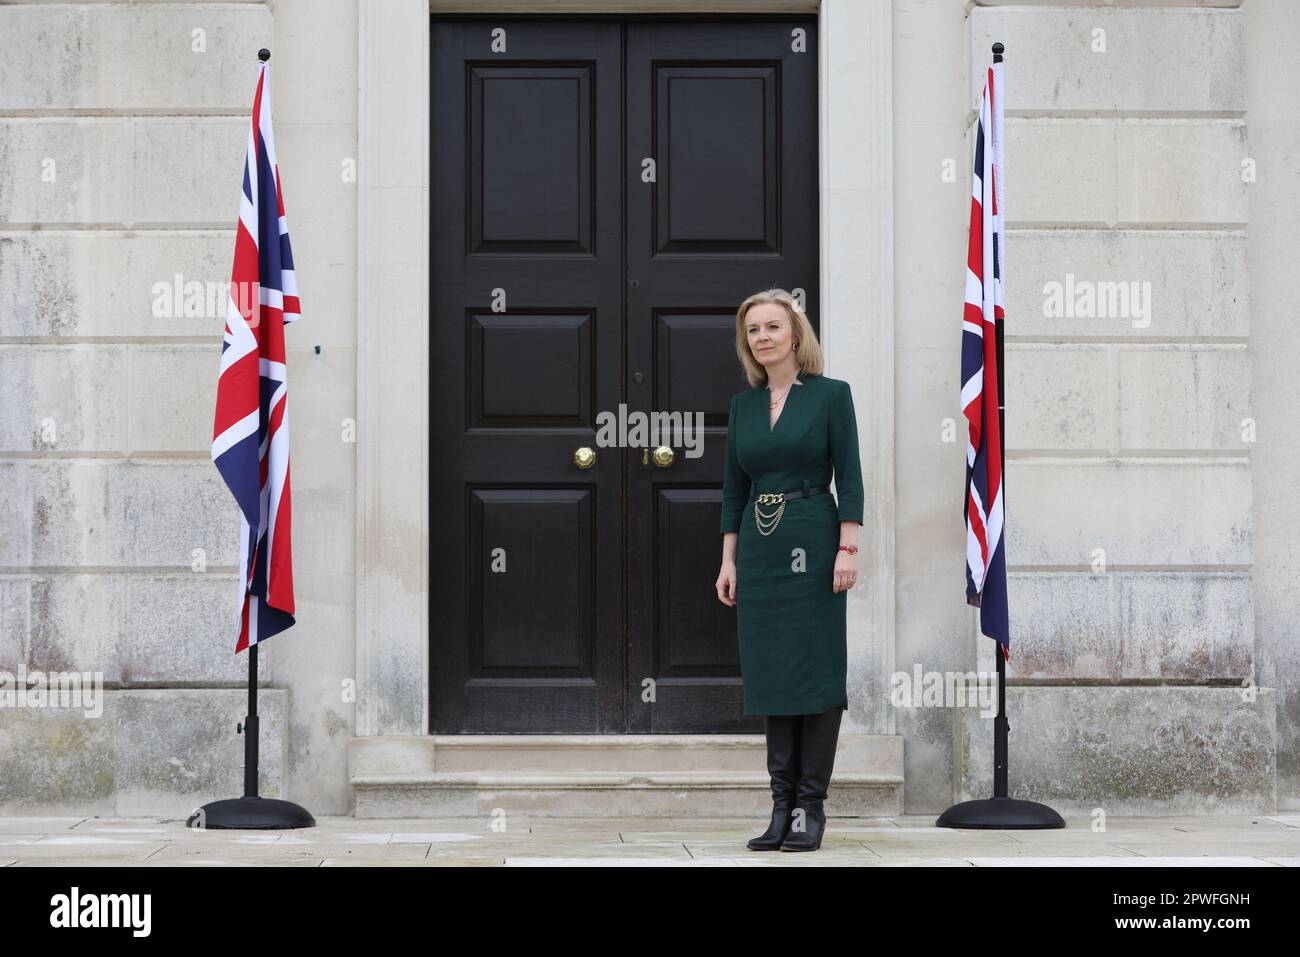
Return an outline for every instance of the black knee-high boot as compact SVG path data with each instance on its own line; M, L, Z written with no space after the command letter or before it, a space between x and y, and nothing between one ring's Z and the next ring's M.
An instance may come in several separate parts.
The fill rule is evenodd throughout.
M788 833L798 781L800 764L799 755L801 715L768 715L765 719L768 770L770 775L773 806L771 821L765 833L747 842L749 848L755 850L779 850L783 840Z
M803 716L800 737L800 773L790 831L782 843L782 850L801 851L812 851L820 848L826 825L824 807L833 768L843 709L834 707L821 714Z

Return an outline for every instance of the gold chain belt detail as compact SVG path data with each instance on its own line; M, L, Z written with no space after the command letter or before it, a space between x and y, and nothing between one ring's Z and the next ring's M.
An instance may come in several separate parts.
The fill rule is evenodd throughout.
M761 493L755 498L754 514L756 526L761 535L768 536L775 530L784 512L785 504L785 493L779 492L777 493ZM773 512L765 514L760 511L759 504L779 506Z

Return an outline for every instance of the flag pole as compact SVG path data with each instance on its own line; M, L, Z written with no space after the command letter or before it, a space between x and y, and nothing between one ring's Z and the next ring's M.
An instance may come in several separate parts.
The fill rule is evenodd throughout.
M236 732L244 734L244 796L210 802L193 812L187 820L187 826L197 829L253 829L257 830L302 828L315 826L315 819L305 808L291 801L260 797L258 793L259 739L259 719L257 713L258 642L248 646L249 675L248 682L248 712L242 724L236 724Z
M936 821L936 826L975 829L1053 829L1066 827L1063 818L1052 808L1037 802L1008 798L1008 740L1009 724L1006 713L1005 689L1006 685L1005 650L1000 640L995 640L998 695L998 712L994 720L994 789L992 798L961 802L946 809ZM1005 464L1005 433L1004 334L1006 310L1003 319L995 324L995 346L997 361L997 373L1000 458ZM1003 63L1004 44L997 42L992 45L993 63ZM1005 502L1006 475L1004 467L1001 473L1001 493ZM995 88L994 95L1003 96L1002 90ZM1005 207L998 213L1005 218Z
M1005 699L1005 649L1001 641L995 641L998 688L998 712L994 724L994 798L1007 798L1008 782L1008 739L1009 725L1006 714ZM1001 491L1005 509L1006 496L1005 409L1004 347L1006 314L1005 309L1003 319L995 324L995 348L997 360L997 372L1000 460L1003 464L1000 475ZM995 64L1003 62L1004 45L999 41L992 46L993 60ZM1003 97L1003 90L994 90L997 96ZM1004 250L999 248L999 259L1004 258ZM1000 280L1005 291L1005 276L1001 276ZM999 238L1005 240L1005 229ZM1005 218L1005 208L999 213Z
M253 829L258 830L315 827L315 820L307 810L294 802L259 796L259 722L257 708L258 641L248 643L248 712L243 723L236 725L236 732L244 734L244 793L243 797L209 802L193 812L187 820L187 826L197 829ZM267 48L258 50L258 59L263 63L268 62L271 54Z

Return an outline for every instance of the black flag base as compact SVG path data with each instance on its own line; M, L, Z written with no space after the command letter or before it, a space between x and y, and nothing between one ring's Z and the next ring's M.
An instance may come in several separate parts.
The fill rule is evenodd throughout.
M289 829L313 827L316 823L312 815L299 805L289 801L258 796L259 782L259 717L257 713L257 686L258 642L253 642L248 647L249 676L248 683L249 712L235 730L245 736L244 796L236 799L225 799L207 803L191 814L187 821L187 827L199 829Z
M1065 828L1065 822L1055 810L1040 803L1003 797L966 801L948 808L936 821L936 826L941 827L980 829L1042 829Z
M289 801L253 796L247 796L235 799L226 799L208 803L193 813L187 820L187 827L202 829L287 829L313 827L316 823L311 814L299 805Z

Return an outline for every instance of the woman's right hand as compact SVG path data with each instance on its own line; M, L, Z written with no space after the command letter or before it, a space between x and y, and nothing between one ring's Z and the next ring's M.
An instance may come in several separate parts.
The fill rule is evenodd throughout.
M716 585L719 600L724 604L730 607L734 607L736 603L736 569L735 562L723 561Z

